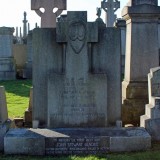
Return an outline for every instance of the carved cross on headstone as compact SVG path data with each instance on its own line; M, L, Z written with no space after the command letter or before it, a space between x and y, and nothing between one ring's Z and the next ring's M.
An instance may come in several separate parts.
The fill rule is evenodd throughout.
M41 17L41 28L56 28L56 17L58 17L62 12L62 11L66 9L66 0L31 0L31 9L36 11L35 12ZM44 13L40 11L40 8L44 8ZM58 9L54 12L53 13L53 9Z
M67 44L65 60L66 66L65 71L66 69L66 75L69 75L77 77L81 77L87 74L88 74L89 69L90 67L90 63L89 56L91 56L88 52L88 47L89 47L88 43L97 42L98 42L98 27L97 23L87 23L87 12L80 12L76 11L78 12L68 12L67 18L67 22L59 22L57 25L57 42L64 43L68 42Z
M115 0L107 0L107 3L106 0L103 0L101 3L101 7L103 8L106 13L106 23L107 27L113 27L114 21L115 23L116 15L113 13L116 12L119 7L120 9L120 2L117 0L113 1Z

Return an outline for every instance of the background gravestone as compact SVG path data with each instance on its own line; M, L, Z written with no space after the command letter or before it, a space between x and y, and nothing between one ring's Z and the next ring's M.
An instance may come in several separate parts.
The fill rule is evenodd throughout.
M53 128L56 127L105 127L116 124L116 121L121 119L121 95L120 91L121 86L120 49L120 29L110 28L106 29L105 25L98 24L97 22L87 22L87 12L68 12L66 20L62 22L57 23L57 29L35 29L33 32L33 59L34 63L33 70L33 120L38 120L40 125L40 126Z
M0 80L14 80L16 78L15 65L13 57L13 34L14 30L13 28L1 27L0 28Z
M153 68L151 69L149 74L148 75L148 84L149 100L149 104L146 104L145 109L145 115L141 116L141 126L144 127L145 127L152 137L153 140L160 140L159 132L160 124L160 67L156 67L158 68Z
M36 11L35 12L41 17L41 28L55 28L56 26L56 17L58 17L62 12L62 11L66 9L66 2L67 4L66 0L51 0L53 1L49 0L31 0L31 9ZM44 8L45 10L45 12L44 13L40 11L40 8ZM53 8L57 8L57 10L58 11L54 12Z
M132 6L128 6L123 8L122 15L126 22L127 26L126 27L126 50L125 71L124 80L122 83L122 93L123 101L122 110L123 124L134 124L135 126L139 125L140 120L139 117L144 114L144 110L145 110L144 106L148 103L147 86L147 75L150 69L159 66L159 49L158 26L160 14L160 8L157 4L157 1L145 0L141 0L137 1L131 1L134 2ZM155 2L153 4L150 2Z

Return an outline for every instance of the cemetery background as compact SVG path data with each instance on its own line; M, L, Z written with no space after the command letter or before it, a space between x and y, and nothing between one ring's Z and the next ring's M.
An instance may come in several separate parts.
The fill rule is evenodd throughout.
M61 35L60 35L60 39L58 40L60 43L63 43L64 42L64 39L63 39L64 37L63 37L63 32L61 32L61 30L60 30L60 33L62 34L62 37L61 37ZM26 22L28 21L26 20L25 13L24 13L24 21L23 22L24 22L24 28L26 28ZM49 78L51 80L51 82L49 82L49 85L51 85L49 88L52 86L52 78ZM22 43L24 43L25 44L25 38L24 39L22 39L23 41ZM40 115L38 115L40 119L41 118L44 119L44 117L43 118ZM46 125L47 124L47 125L50 125L50 123L47 124L46 122L44 124ZM36 42L36 38L34 42L35 44L34 45L36 45L35 41ZM40 76L39 73L36 73L39 76ZM50 92L53 92L49 90L49 94ZM37 115L34 115L35 117L37 117ZM47 32L46 33L44 32L46 34L45 36L47 35ZM41 39L39 39L41 43ZM45 68L47 72L47 68ZM62 27L59 25L59 27ZM23 36L25 37L25 34ZM39 46L37 46L37 49ZM36 63L39 63L38 61ZM95 67L95 70L96 70L96 67ZM35 82L37 82L38 79ZM51 99L49 101L52 101ZM39 35L37 34L38 37ZM45 87L44 89L46 89ZM42 32L43 35L43 32ZM34 39L35 37L33 38ZM62 69L63 70L64 68ZM72 70L71 70L72 73ZM52 124L51 124L52 127ZM27 30L25 29L25 30ZM94 40L93 41L94 42ZM97 53L95 52L95 53ZM36 104L36 105L38 105ZM51 111L52 112L52 110ZM59 23L60 24L60 23ZM40 32L39 32L40 33ZM51 32L50 32L51 33ZM59 34L59 33L58 33ZM93 38L93 37L92 37ZM61 38L62 38L62 39ZM43 40L42 40L43 41ZM92 40L91 40L92 41ZM61 41L62 41L62 42ZM95 41L96 42L96 41ZM72 46L71 47L72 47ZM35 51L34 51L35 52ZM64 61L63 61L64 62ZM119 72L120 73L120 72ZM23 75L23 74L22 74ZM34 79L35 80L35 79ZM36 83L35 83L36 84ZM36 102L37 103L37 102ZM50 113L50 112L49 113ZM52 116L52 115L51 115ZM46 123L46 124L45 124Z

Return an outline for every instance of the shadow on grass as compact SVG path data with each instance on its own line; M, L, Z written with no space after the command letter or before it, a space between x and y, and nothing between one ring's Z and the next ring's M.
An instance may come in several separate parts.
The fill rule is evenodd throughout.
M14 80L10 81L0 81L0 86L4 86L6 91L6 92L10 93L23 97L28 97L29 95L30 88L32 85L32 81L30 80Z

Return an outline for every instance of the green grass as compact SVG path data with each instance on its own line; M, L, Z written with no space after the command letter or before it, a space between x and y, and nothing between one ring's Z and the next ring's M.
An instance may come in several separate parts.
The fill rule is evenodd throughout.
M30 88L32 84L31 80L17 80L13 81L0 81L0 85L5 87L6 92L7 104L8 110L8 114L10 119L24 117L24 113L27 108L28 108L29 100L29 96Z

